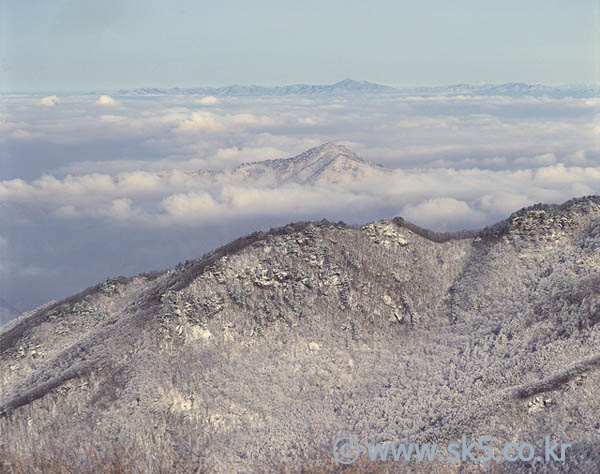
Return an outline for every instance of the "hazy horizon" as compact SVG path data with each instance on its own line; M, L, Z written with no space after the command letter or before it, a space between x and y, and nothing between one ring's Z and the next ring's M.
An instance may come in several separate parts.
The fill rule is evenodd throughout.
M438 0L422 4L386 1L374 8L360 2L331 1L326 3L304 2L301 6L266 0L249 3L237 0L226 5L179 0L173 3L146 1L143 10L132 0L111 0L100 3L61 0L54 2L6 2L1 5L0 90L43 91L80 90L112 90L137 87L192 87L197 85L331 83L345 77L364 78L374 82L396 85L517 82L558 84L569 83L599 83L600 7L596 1L586 0L568 5L563 2L534 0L526 4L512 0L495 5L466 0L451 4Z

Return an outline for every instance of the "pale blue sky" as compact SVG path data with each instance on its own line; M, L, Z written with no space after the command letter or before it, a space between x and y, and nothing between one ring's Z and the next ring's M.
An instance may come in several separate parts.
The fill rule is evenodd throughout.
M100 90L148 86L160 87L240 84L331 83L349 77L396 85L425 85L467 82L591 83L599 80L599 1L507 0L500 2L429 0L412 1L384 0L375 2L331 0L327 1L237 0L210 2L200 0L142 1L120 0L0 0L1 30L0 89L6 91L39 91Z

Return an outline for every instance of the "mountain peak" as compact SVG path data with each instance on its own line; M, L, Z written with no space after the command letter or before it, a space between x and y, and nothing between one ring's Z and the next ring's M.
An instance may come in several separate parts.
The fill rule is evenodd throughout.
M303 184L314 184L337 183L348 180L356 180L370 175L389 172L389 169L371 162L359 156L348 147L330 142L327 142L293 157L242 164L234 170L234 174L245 178L262 176L266 173L274 173L276 181L280 183L293 182Z
M331 86L332 90L348 92L390 92L395 90L394 88L387 86L367 81L359 81L347 78L343 80L336 83Z
M310 157L319 156L319 159L326 157L332 157L335 155L343 155L349 157L347 158L356 159L362 161L366 161L360 157L349 148L344 145L339 145L332 142L327 142L323 144L312 148L293 158L303 159Z
M346 78L334 84L334 86L355 86L359 85L372 84L367 81L358 81L350 78Z

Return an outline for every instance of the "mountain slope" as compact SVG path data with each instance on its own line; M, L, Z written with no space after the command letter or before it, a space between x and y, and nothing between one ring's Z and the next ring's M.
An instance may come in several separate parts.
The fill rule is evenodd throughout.
M204 465L217 472L254 472L281 462L292 465L322 456L330 458L334 439L350 435L363 442L458 442L463 434L472 440L489 435L496 450L508 442L528 442L538 448L545 434L574 446L565 463L544 463L543 472L593 472L598 461L600 399L594 395L600 384L600 197L586 197L557 206L534 206L514 213L507 220L478 233L454 238L425 231L398 218L353 228L337 223L299 223L241 238L194 261L186 262L164 273L108 280L74 297L22 316L0 330L1 411L0 432L4 459L29 459L38 448L53 453L57 443L73 447L81 473L89 461L89 451L77 440L93 440L101 454L112 441L137 453L140 465L156 468L166 458L175 472L174 459ZM531 465L504 462L503 472L531 472ZM420 469L398 464L400 473Z

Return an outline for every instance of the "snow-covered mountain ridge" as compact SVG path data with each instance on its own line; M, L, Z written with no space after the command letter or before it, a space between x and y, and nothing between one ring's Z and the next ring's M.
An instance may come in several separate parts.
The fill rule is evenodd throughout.
M225 97L305 96L313 96L317 97L371 94L381 94L407 96L480 96L533 97L564 98L568 97L577 98L595 98L600 96L600 85L572 84L553 86L515 82L496 84L489 83L479 84L458 84L438 86L394 87L366 81L358 81L350 79L346 79L334 84L322 85L299 84L280 86L235 85L222 87L170 88L142 88L116 91L121 95L143 95L185 94Z

